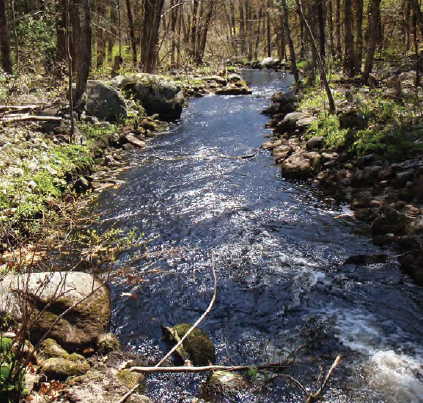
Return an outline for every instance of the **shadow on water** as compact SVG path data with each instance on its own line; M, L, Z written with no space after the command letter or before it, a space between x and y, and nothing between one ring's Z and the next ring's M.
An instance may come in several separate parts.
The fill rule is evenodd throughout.
M343 360L333 377L324 402L423 402L423 373L421 362L423 357L422 322L423 292L401 273L395 263L358 266L341 264L349 255L379 252L367 237L356 232L357 225L349 220L335 219L343 208L326 206L307 186L284 181L271 156L259 148L269 131L263 128L268 118L260 114L276 90L287 90L292 78L273 72L244 71L244 77L255 90L251 96L206 97L191 101L181 121L166 134L155 139L145 153L134 157L132 169L122 174L123 187L103 192L94 208L101 214L101 226L105 229L113 225L126 231L133 228L151 242L146 246L129 252L121 258L121 269L125 260L132 259L131 268L112 287L114 309L113 326L123 345L148 356L153 361L163 357L160 324L173 325L182 322L195 322L208 305L213 292L211 265L213 253L218 280L217 302L201 327L211 335L217 347L218 363L253 364L279 360L291 351L303 346L293 373L306 387L316 389L320 368L329 367L337 353L343 354ZM203 374L193 375L154 375L149 378L147 395L157 402L188 401L186 396L196 396ZM246 402L302 402L301 393L279 377L262 389L241 393L227 401ZM138 299L120 298L122 292L134 293ZM241 160L227 157L256 154L254 158Z

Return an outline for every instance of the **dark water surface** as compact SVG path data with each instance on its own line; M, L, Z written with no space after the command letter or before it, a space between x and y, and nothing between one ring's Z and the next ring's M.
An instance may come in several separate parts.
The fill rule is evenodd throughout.
M123 274L113 285L113 326L122 344L157 361L164 355L160 324L194 323L207 307L213 293L212 254L218 279L216 303L201 328L209 334L217 346L218 363L239 364L255 364L279 361L290 352L302 346L293 374L305 387L317 390L320 371L328 368L338 352L344 355L343 361L335 372L323 402L387 402L392 403L423 402L423 291L402 274L395 263L360 266L340 264L350 255L380 252L352 219L335 219L344 212L341 207L328 205L309 186L284 181L268 152L259 149L269 131L263 128L268 118L259 112L269 105L269 97L277 90L286 90L292 79L275 72L244 71L244 78L251 83L254 93L249 96L208 97L192 100L184 112L182 121L165 134L154 140L146 153L134 157L134 166L120 177L125 183L119 188L103 192L93 209L100 213L103 228L114 226L127 233L133 228L152 242L126 253L117 269ZM191 375L153 375L148 378L146 394L155 402L184 402L197 395L204 374ZM278 378L262 387L256 387L229 400L233 402L302 402L304 396L284 378ZM122 292L136 294L137 300L121 296ZM255 158L243 159L227 158L255 154ZM125 262L132 258L130 266L125 269Z

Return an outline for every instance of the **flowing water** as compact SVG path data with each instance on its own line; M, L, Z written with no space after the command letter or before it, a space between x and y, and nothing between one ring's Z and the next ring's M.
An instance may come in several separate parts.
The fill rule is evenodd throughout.
M286 355L298 349L298 364L290 372L308 389L317 390L319 374L327 370L339 352L344 358L333 375L323 402L365 402L414 403L423 402L423 290L401 273L394 258L391 263L360 266L341 264L349 255L380 253L359 225L350 218L336 218L346 212L343 207L328 203L309 185L284 181L268 152L259 149L269 131L263 127L269 119L259 112L269 105L269 97L276 91L287 90L292 78L273 72L244 71L244 78L250 82L254 92L251 96L205 97L190 101L181 121L151 143L145 153L134 155L133 167L121 176L121 188L104 191L93 209L100 213L103 230L114 226L128 233L132 228L150 242L125 253L117 267L119 275L112 287L113 307L113 328L123 345L157 361L164 355L165 348L160 341L161 334L160 323L170 326L183 322L194 323L207 307L213 295L212 260L217 274L217 298L212 310L200 327L210 335L217 348L218 363L235 364L256 364L281 361ZM184 402L197 395L204 374L184 375L158 375L149 376L146 394L155 402ZM285 378L281 377L227 399L232 402L302 402L303 393ZM241 160L230 157L253 155ZM121 293L134 294L132 299Z

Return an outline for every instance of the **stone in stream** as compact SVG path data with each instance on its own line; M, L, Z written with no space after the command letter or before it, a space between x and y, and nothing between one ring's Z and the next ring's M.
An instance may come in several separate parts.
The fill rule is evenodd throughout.
M305 179L317 174L320 165L321 159L320 154L314 152L310 152L298 151L287 158L282 164L282 176L287 179Z
M248 388L248 384L241 375L235 372L223 371L215 371L210 374L205 382L200 389L200 396L207 401L212 402L219 402L226 401L225 399L236 396L238 393Z
M194 366L201 366L213 364L216 362L215 346L206 333L196 327L183 343L182 348L177 349L176 352L183 361L190 360ZM182 323L171 328L162 325L163 336L163 340L175 345L188 331L192 325L186 323Z
M308 140L306 144L306 149L308 150L319 149L323 148L324 144L324 137L322 136L316 136L318 137L314 137Z

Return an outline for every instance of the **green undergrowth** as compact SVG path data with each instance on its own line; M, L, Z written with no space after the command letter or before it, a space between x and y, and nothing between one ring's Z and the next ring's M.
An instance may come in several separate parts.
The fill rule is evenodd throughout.
M332 147L340 151L346 151L356 156L374 153L386 159L393 160L411 156L422 149L418 140L423 138L423 128L416 124L418 120L418 104L410 100L405 104L401 103L394 99L388 97L379 90L356 92L333 90L333 95L337 108L337 114L330 114L327 109L326 93L322 90L313 88L305 91L304 96L300 104L300 109L307 110L315 115L318 119L311 124L306 134L306 138L321 136L325 137L325 145L328 149ZM342 126L340 117L348 110L353 110L359 119L363 120L365 127L358 128L354 127Z

